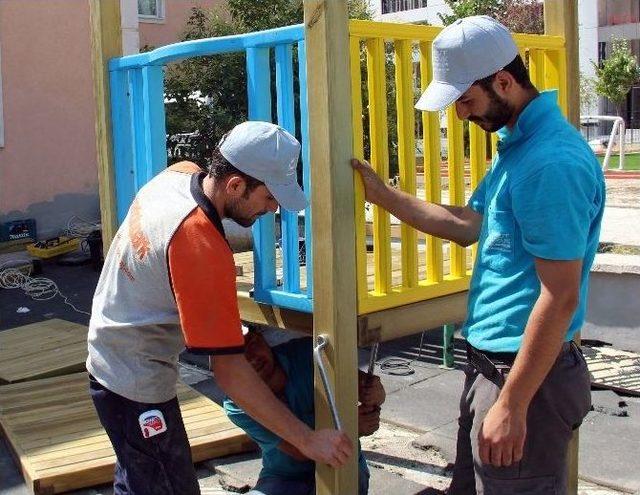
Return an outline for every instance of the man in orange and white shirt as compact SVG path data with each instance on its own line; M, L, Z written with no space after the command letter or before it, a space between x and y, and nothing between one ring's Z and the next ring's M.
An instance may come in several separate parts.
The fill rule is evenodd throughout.
M195 494L200 493L176 396L178 354L186 347L190 352L209 354L216 381L226 393L252 417L313 460L338 467L353 453L349 437L335 430L312 430L297 418L278 400L246 361L236 293L234 256L226 240L221 218L228 218L247 228L261 215L276 211L279 205L294 212L304 208L308 202L295 179L300 146L296 139L279 126L264 122L244 122L230 131L214 151L208 173L189 161L173 165L150 181L139 191L109 250L94 298L89 332L87 368L90 374L90 391L99 416L117 454L114 494Z

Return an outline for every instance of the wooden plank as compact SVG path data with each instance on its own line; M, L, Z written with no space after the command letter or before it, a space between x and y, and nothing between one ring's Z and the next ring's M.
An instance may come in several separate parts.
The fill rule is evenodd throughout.
M440 129L439 114L435 112L422 112L424 160L424 174L425 200L431 202L440 203L442 198L441 191L442 183L440 173L441 158L440 153ZM439 282L443 279L442 262L442 239L429 235L425 236L427 248L426 254L427 274L427 279L432 282ZM420 84L423 93L433 78L431 43L421 42L419 46L420 54Z
M546 35L558 36L564 39L564 53L566 57L566 74L559 74L560 81L565 87L560 87L560 92L564 94L567 98L561 98L560 103L566 103L566 113L568 120L578 129L580 122L580 99L579 83L580 79L579 66L578 31L578 0L544 0L544 23ZM579 429L575 429L573 434L573 438L568 448L568 493L572 495L578 492L578 467ZM578 333L576 338L579 342L580 337Z
M349 434L354 446L357 445L357 299L354 191L354 173L348 164L353 152L351 110L349 44L347 1L304 0L304 13L307 62L310 145L312 168L312 194L314 255L314 336L327 335L328 341L327 355L329 382L334 391L339 415L345 432ZM357 455L353 455L345 466L337 470L318 463L316 467L316 493L320 495L357 493L358 479ZM315 416L317 429L332 426L331 416L326 398L316 371Z
M87 327L82 325L58 319L53 319L3 331L0 335L0 383L13 383L69 373L83 370L87 356Z
M352 101L353 151L353 157L364 161L364 141L361 60L361 40L356 37L350 37L350 66ZM356 265L358 301L366 299L368 290L367 281L366 221L364 184L359 173L355 179L355 189L354 193L355 201Z
M397 309L406 305L418 302L430 300L467 291L470 280L470 275L465 277L457 277L447 278L442 282L435 284L427 282L421 283L419 287L407 289L395 290L383 297L379 297L374 294L365 301L360 307L359 315L364 315L380 311Z
M400 266L401 249L397 243L392 246L392 261L395 267L391 274L392 290L389 294L381 295L374 292L374 262L372 252L366 255L367 264L366 273L367 289L366 296L359 300L359 315L413 303L422 300L468 290L468 275L451 281L449 262L449 244L445 243L441 252L441 272L446 277L440 283L429 279L425 256L420 256L418 270L419 282L417 287L407 289L400 292L398 290L402 285L403 272ZM272 305L258 303L248 295L252 288L253 272L252 253L236 253L235 258L236 265L241 266L243 275L237 278L241 317L246 322L272 326L279 328L288 328L311 333L313 318L311 314L288 309L279 308ZM305 267L301 267L301 287L305 287L307 283ZM472 266L472 257L465 257L468 271ZM280 268L281 258L276 257L276 268Z
M463 122L457 118L455 106L450 106L447 110L447 133L449 192L449 204L454 205L463 206L465 198L464 175L464 151ZM464 276L466 269L466 253L464 248L456 244L452 244L451 255L451 271L453 275L459 277Z
M111 141L111 122L109 110L110 102L107 63L110 58L122 55L122 38L120 8L120 0L89 0L93 78L96 103L96 142L103 245L106 253L117 228L112 148Z
M591 376L592 385L600 388L604 388L631 395L640 396L640 355L632 352L619 350L608 347L597 347L583 346L582 348Z
M415 124L415 114L413 93L414 91L412 49L412 43L406 40L394 42L397 122L399 172L400 176L400 186L402 190L412 195L416 196ZM406 287L416 287L418 283L417 236L417 231L404 222L401 226L402 250L401 262L402 270L402 284ZM396 266L393 262L392 266Z
M531 81L539 91L545 90L545 59L543 50L535 49L529 49L529 73Z
M380 38L399 40L405 39L413 41L430 42L442 31L443 27L411 24L395 22L385 22L361 20L350 20L350 35L363 38L382 37ZM544 49L556 49L563 46L563 38L560 36L545 36L517 33L513 35L514 40L518 46L529 46Z
M241 319L246 322L278 328L285 329L295 330L311 334L313 331L313 314L309 313L286 309L256 302L247 292L238 292L238 297Z
M300 97L299 101L300 123L300 127L302 150L301 156L303 164L303 188L306 197L309 202L304 213L304 227L306 268L309 279L313 280L313 243L312 214L310 199L311 195L311 176L309 150L309 122L307 97L308 93L307 84L306 59L306 42L302 40L298 42L298 59L299 91ZM313 286L311 283L306 289L307 297L313 300Z
M239 292L247 292L252 291L254 271L252 253L235 253L235 265L241 267L242 275L237 276L236 280ZM402 285L402 270L400 266L401 252L401 246L394 242L391 247L391 261L394 267L391 273L391 286L396 287ZM367 290L374 290L374 254L370 252L364 256L366 262L366 266L364 270ZM447 240L442 247L440 253L440 271L442 275L446 275L450 273L448 263L450 259L450 244ZM428 272L428 268L425 264L425 257L420 255L418 267L420 281L437 282L427 277ZM301 286L304 290L307 284L307 275L304 265L300 270L301 276ZM276 258L276 269L280 271L282 264L282 259L279 254ZM424 250L424 246L419 246L418 251ZM467 259L467 267L470 266L471 261Z
M371 165L383 181L387 182L389 178L389 162L387 116L387 100L385 66L385 47L383 38L373 38L366 41L368 87L369 109L369 122L371 157ZM373 235L375 267L375 291L381 294L385 294L389 291L391 284L390 235L390 216L388 211L376 205L372 205L373 211L374 237Z
M278 124L292 134L296 135L296 126L294 106L293 71L292 45L277 45L274 50L275 54L277 107ZM281 209L281 241L285 268L284 273L284 289L289 292L299 292L300 288L299 258L298 213Z
M247 48L246 53L247 87L249 120L272 122L271 107L271 92L264 89L271 87L269 56L270 58L270 50L267 46L258 48ZM260 217L252 229L255 249L254 254L254 263L256 267L256 291L259 299L263 292L276 287L275 258L276 254L275 245L275 217L273 213L269 213Z
M561 98L561 102L566 101L568 121L578 128L580 122L579 61L578 36L578 9L577 0L544 0L544 15L545 35L558 36L564 39L564 53L566 61L566 74L559 92L566 94L566 99ZM561 46L556 48L561 49Z
M376 312L365 315L359 317L359 345L364 346L386 341L417 333L426 329L433 328L454 322L460 322L465 319L467 308L467 291L455 294Z
M100 424L88 392L88 378L86 372L71 375L0 386L0 425L22 470L28 485L36 493L57 493L112 481L115 458L109 439ZM228 420L221 407L180 382L177 388L177 394L195 462L214 456L241 452L255 448L244 432L236 427ZM67 404L60 404L59 398L62 393L67 399ZM36 392L30 398L27 394L31 388ZM20 406L13 407L14 399Z
M486 151L486 132L476 124L470 123L469 137L470 141L470 163L471 189L475 190L483 178L486 173L487 168ZM472 251L471 262L473 263L476 259L478 244L474 243L472 247Z

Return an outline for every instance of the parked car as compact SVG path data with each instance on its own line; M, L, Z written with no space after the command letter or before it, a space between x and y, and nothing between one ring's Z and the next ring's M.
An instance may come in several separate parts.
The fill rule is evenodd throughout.
M602 136L597 136L589 140L588 143L591 148L594 152L598 154L605 153L609 143L610 135L600 135Z

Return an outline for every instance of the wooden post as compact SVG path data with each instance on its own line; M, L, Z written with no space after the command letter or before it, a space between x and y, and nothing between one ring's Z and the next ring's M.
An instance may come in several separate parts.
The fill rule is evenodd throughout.
M579 62L578 35L578 9L577 0L544 0L544 16L545 34L565 37L566 63L566 90L568 111L567 118L574 126L579 127L580 123Z
M348 19L346 0L304 0L304 7L308 92L310 150L313 219L314 305L314 337L323 334L328 336L329 344L326 355L330 384L333 388L343 429L350 435L354 448L354 454L347 465L337 470L324 465L316 465L316 491L317 495L338 494L356 494L358 485L356 445L357 441L357 332L354 175L349 163L352 152L352 135ZM327 400L316 372L316 428L333 427Z
M89 0L94 91L96 106L96 144L103 245L105 255L117 229L117 216L115 197L111 129L108 62L110 58L122 55L122 36L120 6L120 0Z
M545 34L565 37L566 63L566 76L567 118L578 129L580 124L579 75L578 22L578 9L577 0L544 0L544 16ZM574 495L578 490L578 467L579 431L575 430L569 446L568 455L568 493ZM579 343L580 337L578 333L576 339Z

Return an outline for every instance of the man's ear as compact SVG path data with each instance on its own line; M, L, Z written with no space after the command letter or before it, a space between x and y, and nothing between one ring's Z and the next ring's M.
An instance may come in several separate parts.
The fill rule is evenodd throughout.
M494 90L499 96L504 97L511 93L515 85L517 84L512 74L505 70L501 70L496 73L493 83Z
M225 191L228 196L233 197L241 197L244 193L246 189L246 183L245 179L237 175L231 174L226 180L225 187Z

